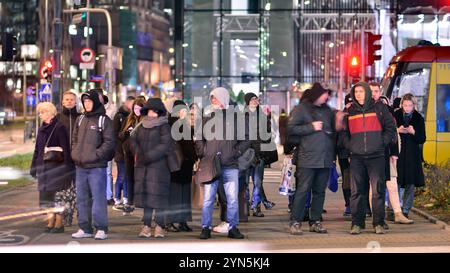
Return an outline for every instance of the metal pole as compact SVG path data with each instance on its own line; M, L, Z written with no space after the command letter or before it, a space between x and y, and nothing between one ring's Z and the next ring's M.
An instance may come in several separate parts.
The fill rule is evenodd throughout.
M35 115L35 139L37 139L37 135L39 126L39 116L37 110L37 104L39 103L38 92L39 85L37 82L35 85L36 90L35 91L36 100Z
M87 12L86 25L87 30L86 41L86 47L89 48L90 48L90 39L89 35L90 21L90 12ZM86 83L88 87L89 85L90 69L86 69ZM86 7L89 8L90 8L90 0L87 0L87 4ZM88 90L90 89L88 88L87 88Z
M26 87L26 58L24 54L23 63L23 84L22 82L23 88L23 111L24 121L26 121Z
M340 54L339 73L339 84L337 102L337 108L338 110L342 110L343 93L344 75L344 54Z
M53 39L52 43L54 60L54 68L52 74L52 101L55 105L57 107L58 111L61 110L60 96L61 80L61 60L62 46L63 26L63 22L61 21L62 13L62 1L53 1L54 5L53 33Z
M365 81L366 68L365 59L365 32L363 27L361 30L361 66L361 81Z
M45 0L45 29L44 52L44 60L47 60L49 48L48 50L48 33L49 35L48 26L49 28L48 19L48 0Z

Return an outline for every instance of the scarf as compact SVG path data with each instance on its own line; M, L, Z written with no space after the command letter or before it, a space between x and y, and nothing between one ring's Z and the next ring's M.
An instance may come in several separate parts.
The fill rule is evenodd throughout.
M145 116L142 121L142 126L147 129L155 127L168 123L168 118L167 116L161 117L153 117Z

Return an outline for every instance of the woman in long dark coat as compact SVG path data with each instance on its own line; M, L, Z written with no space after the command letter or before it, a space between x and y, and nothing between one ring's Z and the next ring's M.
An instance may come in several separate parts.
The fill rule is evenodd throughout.
M37 110L43 123L38 132L30 172L31 176L37 179L38 183L39 199L40 207L49 210L47 214L48 220L47 226L45 230L46 233L60 233L64 232L63 218L65 205L63 200L64 190L68 189L71 183L72 177L71 171L72 162L70 154L69 137L65 126L56 118L57 110L55 106L49 102L44 102L37 105ZM44 155L47 148L62 151L63 156L60 161L44 161Z
M182 231L189 232L193 230L187 225L187 221L192 221L191 192L193 169L194 164L197 159L195 151L194 143L192 139L193 135L193 128L191 127L190 120L189 110L186 104L181 99L174 102L172 113L169 118L169 124L179 129L178 131L183 138L177 142L176 149L180 149L183 155L183 162L179 171L171 173L170 196L170 209L168 212L166 220L168 224L166 229L173 232ZM187 134L183 134L185 130L189 130ZM179 223L177 228L174 223Z
M424 119L415 109L416 103L415 97L411 94L405 94L402 99L400 106L402 106L394 114L398 129L401 144L399 158L397 163L398 175L398 183L404 190L402 211L405 216L408 217L409 210L412 208L414 200L414 191L415 187L422 187L425 185L422 164L422 159L423 159L421 147L420 147L426 140L425 126Z
M131 134L130 138L132 151L136 158L134 171L135 177L135 183L134 200L135 206L145 209L143 218L144 226L138 237L150 238L151 234L150 228L154 209L156 212L156 220L155 237L164 237L165 216L164 212L169 206L170 176L170 172L167 159L167 156L173 144L171 136L171 131L166 114L166 110L160 98L150 98L141 110L141 115L144 116L141 125L136 128Z

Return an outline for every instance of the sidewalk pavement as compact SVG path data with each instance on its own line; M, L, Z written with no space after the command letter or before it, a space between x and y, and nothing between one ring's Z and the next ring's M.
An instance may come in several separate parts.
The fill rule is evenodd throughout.
M46 234L42 232L45 226L45 216L11 222L0 222L0 233L13 230L15 234L22 235L28 238L20 244L31 246L48 246L53 248L37 248L37 251L93 251L122 252L278 252L428 252L450 252L450 232L445 230L423 218L414 214L409 216L416 222L412 225L401 225L388 222L390 229L386 235L376 235L371 227L371 219L366 222L367 229L362 234L357 236L349 234L351 221L345 220L342 215L344 207L341 189L335 194L327 190L325 206L327 213L323 215L324 220L323 224L328 230L328 234L309 233L307 223L303 223L304 234L300 236L289 235L289 215L287 211L287 197L278 194L278 187L281 175L277 165L265 170L264 181L265 192L270 200L277 204L272 210L262 210L266 217L260 218L249 216L249 222L241 223L239 229L246 236L244 240L236 240L228 239L226 234L212 233L212 238L208 240L199 240L201 214L201 210L193 209L193 221L189 224L195 232L168 233L164 239L142 239L137 237L142 225L142 210L138 209L130 216L123 216L121 212L115 211L109 207L109 239L105 241L96 241L92 239L75 240L69 235L77 231L78 226L66 227L65 234ZM34 185L25 189L0 196L0 211L11 211L18 208L37 207L38 201L38 194ZM214 213L213 224L219 224L219 210L216 206ZM28 251L23 246L17 251Z

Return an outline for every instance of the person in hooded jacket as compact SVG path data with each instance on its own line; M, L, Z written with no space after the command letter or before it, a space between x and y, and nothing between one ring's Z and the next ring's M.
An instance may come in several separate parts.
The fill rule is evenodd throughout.
M130 134L133 130L142 120L141 110L146 102L146 98L142 96L137 96L131 108L131 111L123 127L118 135L118 140L122 142L122 149L124 154L124 158L126 178L126 186L127 190L126 199L124 197L123 210L123 215L130 215L134 210L134 183L135 185L134 167L135 161L134 156L131 150Z
M123 210L123 204L124 203L128 203L127 200L127 187L125 166L124 153L122 146L123 142L119 137L119 135L124 126L128 116L130 114L131 108L134 102L135 98L134 96L128 96L124 104L120 107L113 120L114 133L117 140L117 142L114 159L116 163L117 167L117 176L115 184L115 192L114 201L115 203L113 207L114 210ZM123 203L121 203L122 192L123 192Z
M51 102L42 102L37 105L37 111L40 117L43 122L39 129L36 142L30 170L30 175L38 180L39 199L40 207L44 209L56 209L47 213L48 224L45 230L46 233L60 233L64 232L64 224L63 222L65 203L62 199L63 191L69 188L71 184L73 176L71 170L73 163L70 157L69 137L66 129L62 122L55 118L57 111L56 107ZM47 149L57 147L62 151L63 156L60 160L45 160L44 157Z
M194 164L197 160L197 156L195 152L195 148L193 140L193 128L190 121L190 112L188 106L181 100L176 100L173 104L172 111L169 118L169 123L172 127L172 131L182 138L176 142L175 149L179 149L180 154L183 156L183 161L180 170L171 173L170 194L170 210L167 211L167 224L166 229L177 232L178 231L190 232L193 230L188 226L187 222L192 220L191 197L191 193L193 169ZM178 227L173 224L178 222ZM185 130L187 130L188 134L185 134ZM178 127L177 131L174 130Z
M312 197L310 217L309 222L310 228L310 232L327 233L327 231L322 225L320 220L323 212L323 208L325 197L325 192L330 175L330 171L333 166L336 155L334 150L336 141L335 132L335 114L327 104L329 92L318 83L314 83L311 89L307 90L303 95L300 104L294 108L289 118L288 125L288 134L290 138L298 138L299 140L290 140L297 144L298 153L297 166L297 177L296 181L297 185L291 214L290 233L293 235L302 235L301 223L304 217L305 211L305 206L307 195L312 191Z
M77 110L77 101L78 97L74 90L69 90L64 92L62 98L62 108L61 112L57 114L56 118L62 122L66 129L69 139L69 148L71 148L72 136L73 132L76 122L76 120L80 114ZM71 226L73 219L73 215L76 209L76 201L75 178L75 165L69 156L71 162L68 170L72 177L72 182L69 188L65 193L64 197L66 201L66 208L64 216L64 226Z
M359 82L352 87L351 94L353 101L352 105L348 109L348 116L344 119L345 123L344 129L343 140L344 146L350 153L351 193L351 201L352 225L350 234L360 234L362 229L365 228L365 219L369 182L372 189L372 202L373 226L376 234L385 234L384 221L385 216L384 203L386 190L385 167L385 150L391 143L395 143L397 139L394 120L393 120L388 108L381 102L376 102L372 97L372 92L368 84L364 82Z
M229 224L228 238L239 239L244 238L237 227L239 223L238 194L239 188L239 177L238 158L249 148L250 144L248 138L245 134L245 128L241 128L240 133L243 133L243 138L238 137L238 133L237 110L233 107L229 107L230 96L228 90L222 87L214 88L210 93L211 109L211 115L203 120L203 133L196 130L194 137L197 154L201 160L213 160L213 157L219 157L222 173L221 178L204 184L204 199L202 213L202 231L200 235L200 239L206 239L211 238L212 220L215 198L219 183L223 183L227 201L227 208L226 217Z
M76 167L77 208L78 210L78 224L80 229L71 236L76 239L89 238L93 237L93 226L97 231L95 235L95 240L107 240L108 224L106 190L106 169L109 161L113 159L114 155L116 140L115 140L112 121L106 116L105 109L99 98L98 93L94 88L87 92L83 93L81 97L82 102L85 113L77 118L73 134L71 155Z
M171 136L171 129L166 115L167 111L160 98L150 98L141 110L141 115L143 116L142 123L133 130L130 136L131 146L131 150L135 157L135 181L134 200L135 206L144 209L143 221L144 225L138 237L147 238L152 236L151 225L153 214L155 213L156 226L154 232L155 238L161 238L165 237L164 231L165 221L165 211L169 206L170 180L170 172L167 157L173 146L173 140Z

